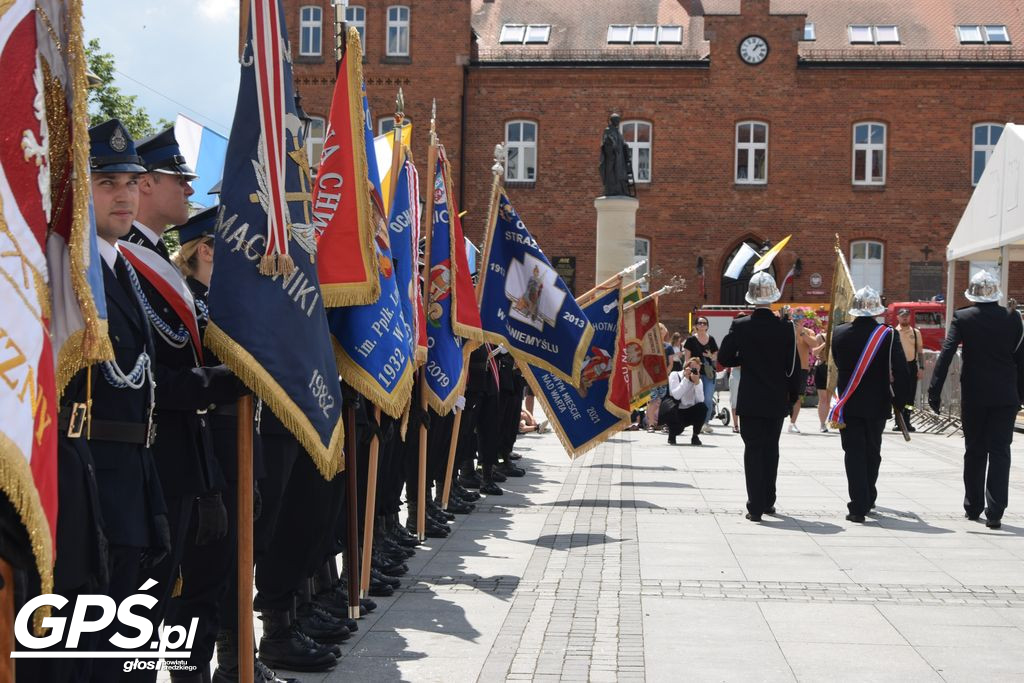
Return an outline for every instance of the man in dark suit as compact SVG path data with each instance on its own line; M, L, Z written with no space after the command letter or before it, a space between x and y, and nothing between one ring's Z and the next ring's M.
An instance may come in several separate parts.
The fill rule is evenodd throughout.
M964 506L967 519L977 520L984 508L988 528L998 529L1007 504L1010 463L1010 448L1016 416L1024 393L1024 329L1020 315L997 304L1002 295L997 278L985 271L981 271L971 278L965 297L976 304L955 312L933 373L928 395L929 406L938 413L940 406L941 392L951 362L959 345L963 344L961 376L961 415L965 441L964 472L965 497Z
M865 286L856 292L850 314L855 320L835 327L831 349L838 373L838 387L842 408L841 440L844 451L849 497L847 520L862 524L868 511L874 507L877 494L876 485L880 466L882 434L894 400L898 406L906 405L910 395L909 367L896 332L891 328L878 324L874 317L886 312L879 295L873 288ZM859 359L872 340L877 350L870 358L865 353L864 370L858 383L851 387L851 380L856 374Z
M776 482L779 459L779 439L783 423L799 393L799 361L796 354L796 336L792 324L780 320L770 309L770 305L782 296L772 276L763 271L754 274L749 283L746 300L756 307L750 317L735 319L720 346L718 360L722 365L742 368L736 412L742 416L741 435L744 442L744 465L748 498L746 518L759 523L763 514L775 514Z

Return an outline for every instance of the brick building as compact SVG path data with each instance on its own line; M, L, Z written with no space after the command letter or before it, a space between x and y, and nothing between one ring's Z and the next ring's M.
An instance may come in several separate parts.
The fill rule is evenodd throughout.
M779 280L799 260L799 271L783 300L826 302L831 282L833 236L838 232L857 284L874 283L890 301L944 293L943 253L1004 122L1023 119L1024 17L1016 0L893 0L885 3L838 0L355 0L340 12L365 35L364 71L374 116L387 120L398 85L404 88L417 161L425 160L430 98L438 99L438 130L452 160L468 235L478 240L485 222L493 145L506 140L515 150L507 186L511 199L549 256L575 257L575 290L580 293L594 284L595 200L602 190L598 169L600 138L612 110L622 113L624 134L631 145L639 209L636 222L637 254L648 254L656 288L673 274L687 278L687 290L666 300L663 316L678 324L695 305L737 302L746 285L721 276L742 241L759 248L792 232L793 240L774 265ZM308 113L326 118L334 75L332 40L335 9L327 0L287 0L296 83ZM1024 299L1024 277L1011 279L1011 294ZM963 265L957 281L965 285L969 266Z

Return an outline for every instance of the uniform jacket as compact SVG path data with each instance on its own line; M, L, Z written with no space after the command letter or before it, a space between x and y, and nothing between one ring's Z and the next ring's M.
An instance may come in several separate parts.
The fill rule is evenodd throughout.
M466 394L495 395L498 390L492 370L488 361L489 351L487 345L481 345L471 352L470 357L466 388Z
M796 345L793 325L778 318L768 309L756 308L751 315L734 321L720 346L718 360L723 366L742 367L736 412L742 416L779 418L789 414L794 400L799 393L799 360L796 355Z
M929 398L939 397L946 378L949 366L959 345L963 344L961 379L962 401L977 406L1018 406L1024 394L1024 328L1020 315L994 303L981 303L961 309L955 312L933 373L929 391Z
M201 367L189 341L178 349L154 330L153 335L156 346L155 370L157 386L156 414L157 436L153 449L165 494L169 497L195 496L215 488L220 489L226 484L213 453L212 437L205 412L212 406L236 401L242 390L242 386L226 366ZM140 275L141 289L155 313L173 329L179 329L181 321L168 302ZM164 255L151 241L134 226L125 239Z
M910 393L910 376L907 362L897 333L894 329L882 342L882 346L870 364L861 382L845 404L843 411L846 417L887 418L891 416L891 404L894 399L901 406L913 402ZM855 366L873 331L879 326L872 317L858 317L851 322L840 325L834 329L831 349L838 373L838 389L840 396L847 386ZM892 394L890 394L890 371L892 375Z

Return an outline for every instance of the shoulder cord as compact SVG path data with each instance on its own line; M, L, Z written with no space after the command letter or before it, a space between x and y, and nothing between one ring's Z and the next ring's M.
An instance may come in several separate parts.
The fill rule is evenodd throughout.
M187 329L182 322L176 332L154 311L142 289L135 270L126 258L125 262L131 283L147 317L161 337L172 347L181 348L189 341L190 337Z
M130 374L126 376L115 361L105 361L100 364L101 371L108 384L118 389L124 389L129 388L135 390L141 389L147 383L149 388L149 404L147 421L151 426L155 402L155 389L156 383L153 375L151 361L147 353L143 351L139 355Z

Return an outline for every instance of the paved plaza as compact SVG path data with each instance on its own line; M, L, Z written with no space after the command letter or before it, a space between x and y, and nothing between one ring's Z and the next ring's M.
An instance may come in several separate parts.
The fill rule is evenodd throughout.
M572 463L553 434L522 436L517 445L529 475L507 483L505 496L485 498L472 515L459 518L449 539L433 540L413 558L402 590L362 621L335 672L301 675L302 681L616 681L1023 680L1024 672L1024 477L1018 464L1011 478L1011 503L1000 531L962 518L961 436L915 435L911 443L886 432L877 511L864 526L845 521L846 485L838 434L817 434L814 410L804 410L800 422L804 435L782 434L778 514L757 525L745 520L741 439L726 428L704 438L704 447L667 446L664 435L627 431Z

